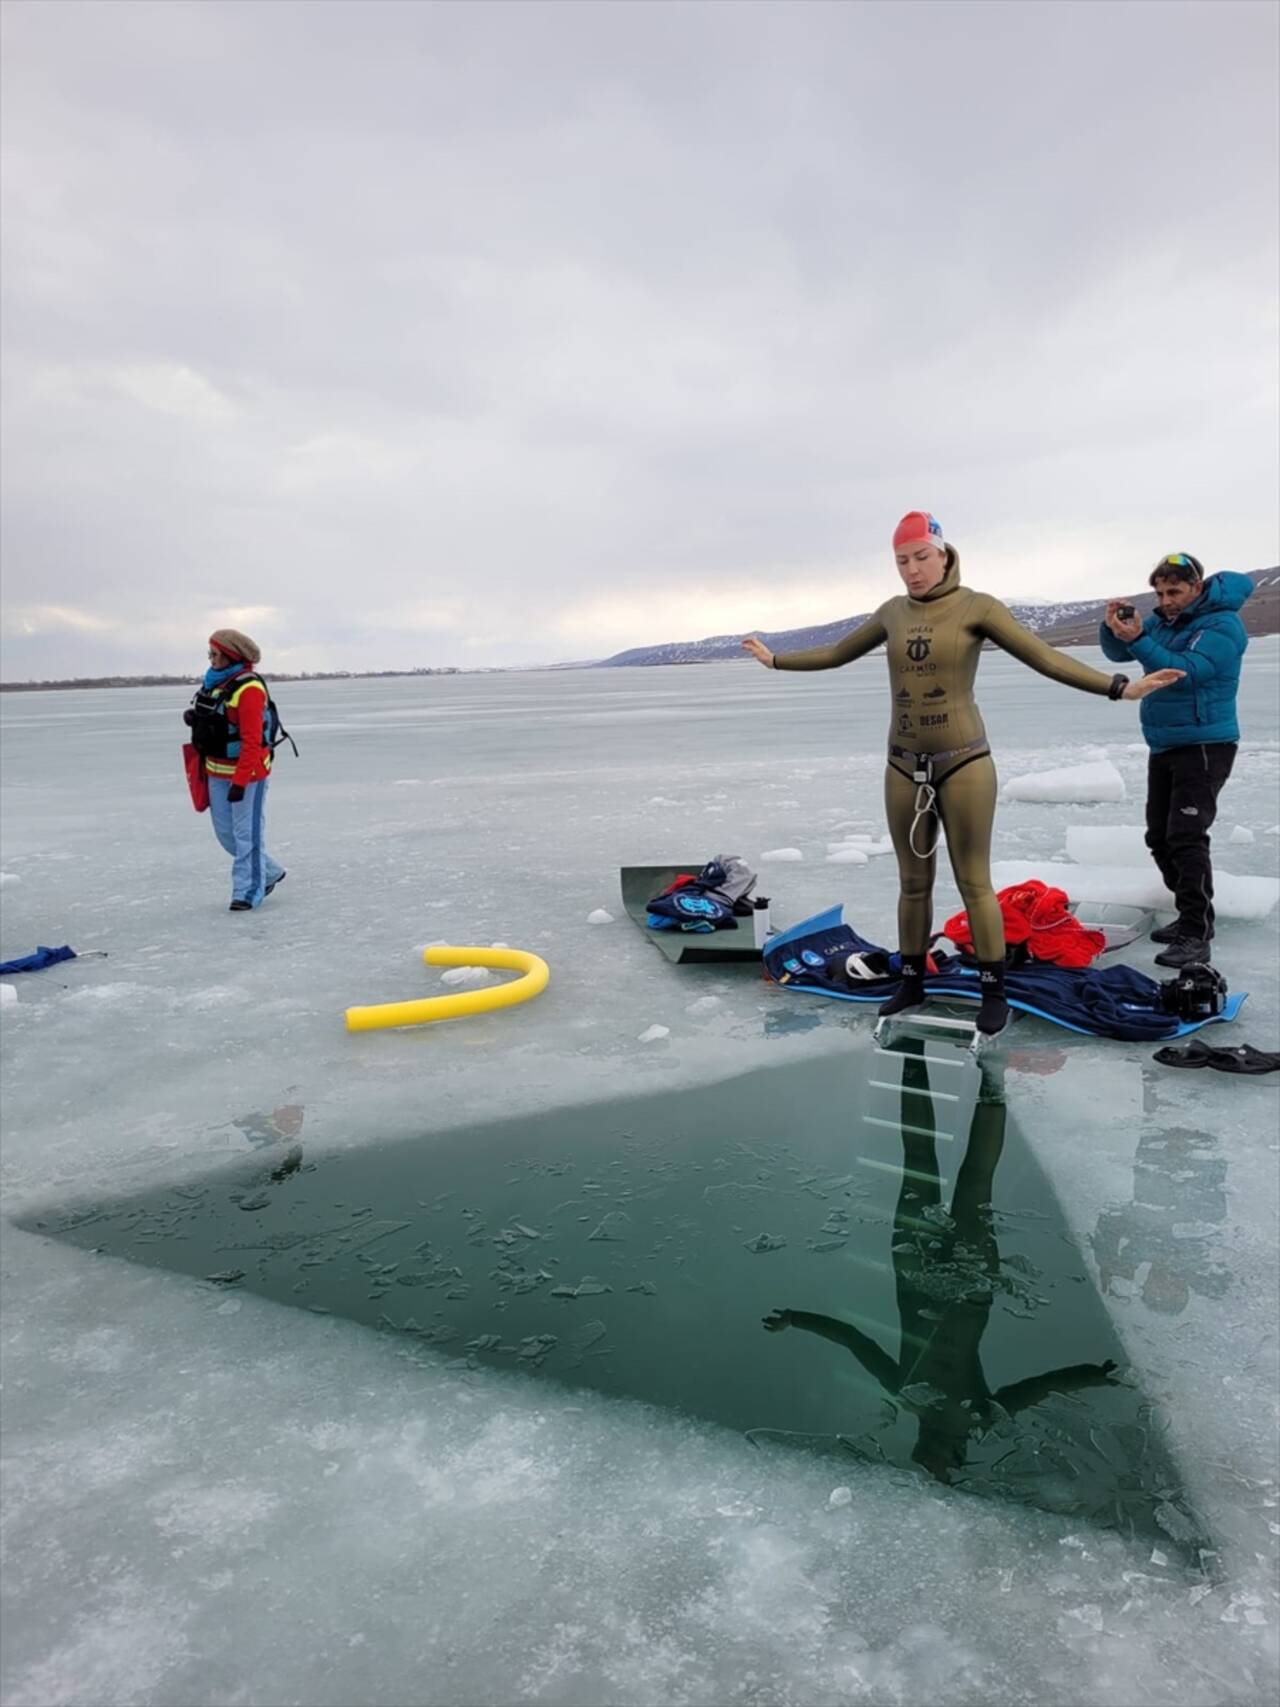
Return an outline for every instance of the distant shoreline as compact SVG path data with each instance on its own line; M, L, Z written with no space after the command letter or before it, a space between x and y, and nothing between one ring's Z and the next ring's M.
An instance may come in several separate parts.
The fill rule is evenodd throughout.
M691 658L657 661L644 666L616 666L607 661L586 665L574 663L550 665L492 666L469 669L448 667L406 670L310 672L286 674L265 670L260 673L266 682L289 684L324 681L399 679L533 673L577 673L608 668L613 670L640 667L663 668L686 668L719 663L753 662L745 653L741 658ZM0 682L0 693L23 693L169 687L194 690L200 679L198 674L187 676L157 676L115 677L24 682ZM1068 650L1096 644L1086 641L1071 641L1059 649Z

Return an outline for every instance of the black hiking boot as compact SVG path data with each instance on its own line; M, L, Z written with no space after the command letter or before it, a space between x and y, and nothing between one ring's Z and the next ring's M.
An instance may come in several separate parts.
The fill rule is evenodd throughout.
M1185 926L1179 918L1175 918L1170 924L1152 929L1149 934L1150 940L1159 944L1165 945L1196 934Z
M233 912L252 911L252 905L249 901L241 899L235 899L230 904L229 911Z
M901 984L898 991L879 1006L878 1012L881 1017L889 1017L923 1004L924 998L923 986L926 961L925 954L911 955L903 954L901 958Z
M1210 964L1211 944L1209 939L1182 935L1178 937L1154 958L1156 965L1177 969L1193 964Z
M264 892L264 898L271 895L274 890L287 876L287 871L282 871L279 877L267 885Z
M1001 960L992 962L978 962L982 997L976 1023L977 1031L986 1036L993 1036L1003 1031L1009 1022L1010 1012L1005 996L1005 961Z

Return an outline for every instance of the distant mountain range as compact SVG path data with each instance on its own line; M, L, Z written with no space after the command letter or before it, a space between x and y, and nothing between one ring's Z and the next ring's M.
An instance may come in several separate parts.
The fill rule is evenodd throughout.
M1017 620L1052 644L1065 646L1095 644L1106 601L1095 599L1055 603L1010 603L1009 608ZM628 649L595 663L594 667L627 667L688 664L746 657L741 648L741 635L734 634ZM1280 566L1251 573L1256 591L1241 614L1247 631L1254 635L1280 633ZM784 631L762 632L760 636L771 651L789 651L830 644L864 621L869 612L822 624ZM1155 598L1149 589L1131 596L1133 604L1144 613L1152 608Z

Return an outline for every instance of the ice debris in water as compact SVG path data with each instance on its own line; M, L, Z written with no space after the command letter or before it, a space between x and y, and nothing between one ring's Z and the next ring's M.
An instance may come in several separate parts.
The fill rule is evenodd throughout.
M467 965L449 969L441 974L441 982L455 986L472 986L489 982L491 975L489 970L480 966Z
M867 853L860 848L852 846L838 846L826 855L826 863L861 865L869 864Z
M1005 784L1002 794L1004 800L1042 803L1082 803L1123 801L1127 795L1124 780L1118 769L1108 759L1029 774L1015 778Z
M586 923L593 925L601 925L610 924L615 921L613 915L603 908L595 908L587 917Z
M0 886L21 883L21 877L17 874L6 872L0 872Z
M803 860L803 854L800 849L792 847L783 847L763 852L759 857L761 863L778 863L799 862Z
M17 1004L18 998L16 986L9 984L0 984L0 1007L6 1007Z
M1233 828L1228 839L1231 844L1245 845L1254 843L1256 838L1253 830L1237 823Z
M659 1024L654 1024L649 1027L637 1038L640 1043L649 1043L659 1041L666 1038L670 1035L670 1028Z
M719 996L708 995L697 998L686 1007L686 1013L692 1016L702 1016L712 1012L722 1005Z
M832 1510L851 1505L853 1497L851 1487L842 1485L833 1489L829 1496L828 1505Z
M745 1248L750 1251L758 1254L774 1251L785 1247L787 1240L782 1236L761 1231L755 1238L744 1242Z

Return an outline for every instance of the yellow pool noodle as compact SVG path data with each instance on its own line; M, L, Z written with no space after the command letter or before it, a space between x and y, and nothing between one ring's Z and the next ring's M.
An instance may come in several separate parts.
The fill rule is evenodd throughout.
M443 946L426 948L423 958L428 965L451 967L474 965L521 972L522 976L510 983L415 1000L347 1008L345 1016L348 1031L363 1031L426 1024L517 1005L538 996L548 984L550 973L547 963L537 955L517 949Z

